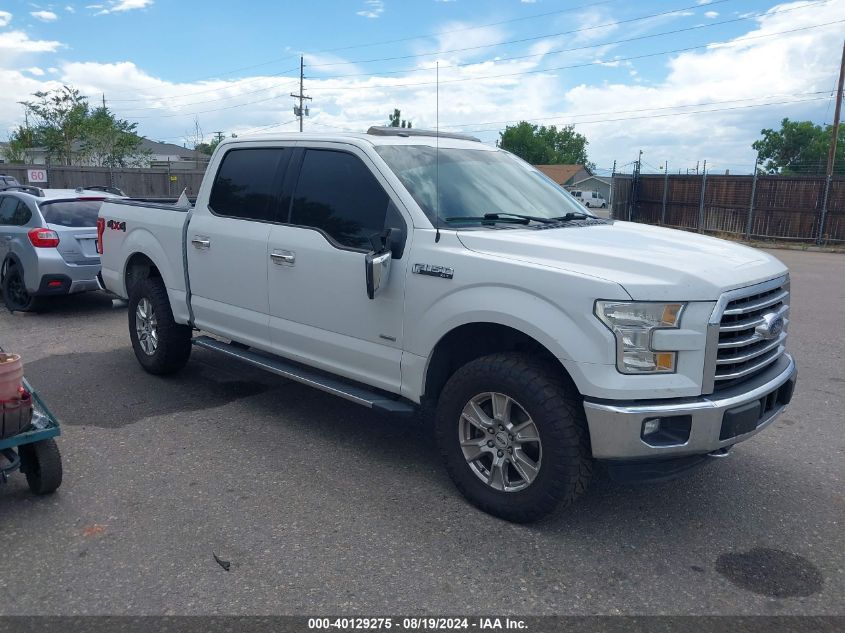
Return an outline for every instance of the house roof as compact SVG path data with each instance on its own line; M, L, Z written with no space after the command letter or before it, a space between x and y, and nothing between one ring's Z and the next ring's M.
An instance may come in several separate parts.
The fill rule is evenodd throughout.
M576 186L587 181L592 180L597 180L605 184L610 185L611 183L611 179L607 177L603 177L594 175L591 175L587 177L574 182L572 186Z
M142 138L139 148L142 151L148 151L155 155L173 155L192 159L199 158L209 158L206 154L174 144L154 141L146 138Z
M558 184L566 184L572 178L583 171L589 173L584 166L575 164L576 165L533 165L538 169Z

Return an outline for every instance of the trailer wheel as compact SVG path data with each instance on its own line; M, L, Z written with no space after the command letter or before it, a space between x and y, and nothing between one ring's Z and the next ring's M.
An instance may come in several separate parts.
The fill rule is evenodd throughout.
M21 471L25 474L30 489L34 494L43 495L52 493L62 484L62 464L59 449L54 439L51 438L37 442L20 446L19 451L21 462Z
M132 287L128 308L129 329L131 342L137 359L143 368L151 374L160 375L173 373L183 368L190 356L192 331L189 326L177 324L174 320L166 289L161 279L157 277L148 278L136 282Z

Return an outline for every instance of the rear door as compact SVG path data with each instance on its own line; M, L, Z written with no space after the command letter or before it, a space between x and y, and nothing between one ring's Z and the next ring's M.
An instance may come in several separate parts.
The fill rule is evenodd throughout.
M23 243L25 248L30 246L27 235L29 229L28 224L32 218L32 213L26 202L12 195L0 196L0 266L12 250L13 241L18 243L17 251Z
M292 152L291 148L261 145L252 147L236 146L223 156L212 186L207 207L195 209L188 228L187 260L190 280L195 324L199 327L242 343L264 349L268 349L268 268L267 245L271 223L278 220L282 180Z

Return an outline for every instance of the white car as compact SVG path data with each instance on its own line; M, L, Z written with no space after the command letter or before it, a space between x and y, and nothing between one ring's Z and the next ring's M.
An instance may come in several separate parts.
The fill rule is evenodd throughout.
M140 365L151 374L168 374L183 368L194 345L307 384L364 406L404 415L430 404L443 461L456 486L479 508L512 521L530 521L574 500L586 489L595 461L605 461L614 475L634 480L667 477L728 450L770 425L790 400L798 371L785 348L790 297L788 271L780 261L762 251L696 234L594 217L558 186L512 154L470 139L416 130L373 128L366 134L297 134L223 141L215 150L194 207L110 201L101 206L99 228L104 283L109 290L129 300L129 337Z

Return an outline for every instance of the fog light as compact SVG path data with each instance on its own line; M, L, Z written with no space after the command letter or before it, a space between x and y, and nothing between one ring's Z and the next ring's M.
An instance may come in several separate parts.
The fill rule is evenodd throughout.
M642 436L652 435L660 430L661 422L659 418L655 418L643 421Z

